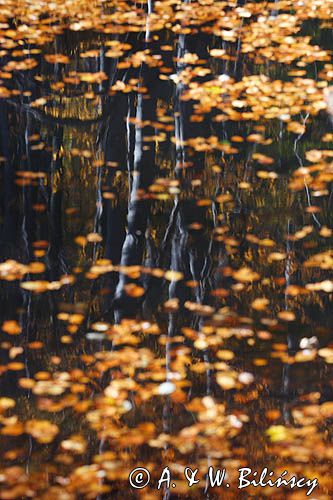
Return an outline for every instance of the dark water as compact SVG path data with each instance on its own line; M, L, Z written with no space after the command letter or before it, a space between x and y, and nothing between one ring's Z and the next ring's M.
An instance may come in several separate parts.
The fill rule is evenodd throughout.
M41 49L43 53L57 52L70 56L70 68L60 63L49 65L39 56L37 69L15 72L10 86L31 93L0 100L1 162L0 262L13 260L20 264L43 263L46 268L24 271L22 276L2 274L0 324L13 319L22 328L20 335L1 334L1 396L16 400L16 407L2 414L14 420L1 423L7 430L0 437L2 498L136 498L176 498L175 491L156 491L157 477L167 464L180 479L177 494L187 498L286 498L306 498L304 491L237 491L237 469L242 465L260 469L266 465L276 471L287 469L308 477L319 477L320 487L311 498L331 498L332 449L330 419L316 417L319 407L332 399L332 356L318 356L318 350L332 343L332 292L288 295L285 287L295 285L304 290L306 284L331 279L332 264L324 269L303 266L312 255L332 249L332 238L322 228L332 227L332 192L316 197L311 189L293 191L289 186L294 170L308 164L304 152L313 149L329 149L331 143L322 143L322 137L333 129L324 110L316 116L297 115L307 128L300 134L289 133L282 120L216 121L214 109L193 122L194 102L183 100L185 85L158 77L162 74L178 74L191 64L174 60L194 53L214 75L224 74L238 81L246 75L263 73L273 79L290 80L287 66L271 61L256 65L239 47L204 32L179 36L165 29L156 40L143 31L118 35L66 31ZM186 490L180 468L189 463L204 473L210 465L226 467L234 483L230 491L206 490L204 479L196 490ZM153 55L162 54L163 66L152 67L144 61L131 68L117 68L116 59L104 56L109 42L116 38L129 45L128 54L149 49ZM34 419L55 422L60 432L45 444L25 428L15 431L15 423ZM217 383L218 362L227 364L229 370L254 374L254 382L227 389ZM70 82L60 94L51 87L71 71L91 73L104 72L107 78L99 83ZM149 468L153 477L151 488L135 491L127 482L129 470L140 465ZM324 50L331 48L331 32L314 21L302 26ZM215 137L218 144L229 144L239 150L230 154L214 148L201 151L190 139ZM234 280L232 271L248 267L260 274L260 280ZM270 144L231 141L232 136L247 137L256 132L271 140ZM79 451L68 450L60 443L76 434L86 443ZM272 425L284 426L286 437L272 443L265 431ZM166 380L174 381L178 390L172 395L158 395L155 388ZM22 388L21 379L52 380L49 387ZM307 64L305 77L317 79L324 63ZM231 60L217 60L208 55L212 48L226 48ZM101 397L107 385L125 379L107 402ZM274 158L274 165L259 165L251 158L255 152ZM108 411L126 400L128 411L108 416ZM52 97L46 106L30 107L31 102L45 95ZM118 82L135 87L126 92L107 90ZM33 292L22 287L21 282L42 280ZM267 298L267 308L251 308L254 299ZM205 398L207 408L195 409L194 399ZM220 406L210 416L203 416L214 400ZM257 176L257 170L277 173L267 180ZM80 52L98 50L95 57L80 58ZM311 228L305 237L292 237L306 226ZM272 252L283 254L282 258L269 258ZM203 84L211 75L197 78ZM188 426L195 434L181 432Z

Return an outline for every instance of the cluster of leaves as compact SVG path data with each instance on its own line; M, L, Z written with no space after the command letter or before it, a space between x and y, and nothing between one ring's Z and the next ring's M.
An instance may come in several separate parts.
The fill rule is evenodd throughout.
M1 316L0 479L0 499L37 498L62 500L112 498L131 495L127 477L132 468L143 465L152 472L152 485L141 493L146 500L161 497L155 486L161 469L168 464L177 483L176 494L188 498L203 498L205 481L189 491L182 471L187 464L206 472L209 465L228 468L231 498L240 498L236 480L238 466L265 463L302 476L319 477L319 498L331 498L333 490L328 478L333 457L329 425L332 414L330 375L333 358L330 312L333 290L332 211L333 152L329 118L333 67L325 36L333 15L333 0L249 2L201 0L191 3L173 0L138 5L132 2L57 0L51 2L6 0L0 16L0 97L3 108L0 173L2 182L0 287L5 301Z

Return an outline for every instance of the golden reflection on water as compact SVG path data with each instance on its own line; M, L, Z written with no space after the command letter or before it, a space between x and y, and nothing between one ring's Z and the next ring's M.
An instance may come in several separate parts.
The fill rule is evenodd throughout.
M333 490L331 476L332 454L331 431L332 297L331 144L321 91L326 82L319 86L310 63L302 77L315 81L299 98L305 105L290 126L291 119L271 120L257 109L258 120L241 115L220 118L232 97L215 82L205 87L207 69L240 80L249 73L256 75L267 72L272 79L288 79L283 61L265 65L243 54L228 39L225 63L214 58L214 35L203 30L197 39L162 31L160 41L153 37L155 53L173 50L179 61L165 60L166 68L139 51L129 65L106 65L105 50L121 50L106 29L102 35L75 29L57 37L57 43L70 62L51 69L42 61L36 81L53 82L45 103L37 90L29 106L5 101L1 103L2 190L1 225L1 388L0 403L1 445L0 498L60 498L157 498L307 498L303 490L237 489L238 468L246 465L260 471L266 465L278 475L286 469L292 474L320 480L314 497L328 500ZM204 475L210 466L226 468L231 489L208 489ZM148 488L136 491L128 484L129 471L136 467L147 467L153 479ZM163 468L168 465L177 485L174 492L155 488ZM200 484L189 490L182 470L186 465L200 469ZM206 91L197 103L183 99L193 78L192 92ZM125 32L124 46L144 43ZM281 89L281 106L289 106L289 89ZM325 75L326 55L318 54L316 63ZM246 106L238 96L232 114ZM168 81L170 63L177 75ZM176 81L183 70L184 81Z

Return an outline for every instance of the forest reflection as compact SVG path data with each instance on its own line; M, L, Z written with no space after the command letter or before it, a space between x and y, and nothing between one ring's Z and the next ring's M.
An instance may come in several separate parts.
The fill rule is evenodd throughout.
M322 404L331 399L330 365L321 358L309 358L309 363L295 363L294 356L304 349L299 343L306 338L309 350L330 344L332 324L331 293L319 294L308 300L304 294L286 294L284 288L327 279L327 269L308 269L302 265L312 254L330 249L327 240L317 234L331 224L332 194L314 199L310 190L292 191L289 187L293 169L304 166L304 155L331 127L325 112L311 117L301 113L300 120L309 125L304 133L290 134L280 121L219 120L220 111L213 109L202 114L196 112L197 102L186 98L188 87L178 75L198 67L195 83L202 84L213 77L240 80L244 75L262 73L282 81L288 77L286 67L270 61L256 66L239 47L202 30L178 35L165 29L150 32L149 21L144 31L115 34L64 30L50 44L54 53L69 55L71 64L49 64L40 56L38 68L15 73L11 86L20 89L21 95L1 100L1 262L12 260L26 265L41 260L46 268L36 279L58 283L52 291L22 289L20 279L2 280L0 323L15 319L23 330L19 339L11 345L4 339L1 345L2 396L17 398L17 414L23 418L44 418L47 410L62 430L54 443L43 446L31 439L1 435L1 464L6 467L9 461L24 468L25 480L40 498L120 498L128 470L137 464L154 462L155 467L183 458L204 468L222 462L232 468L234 463L284 465L266 444L265 432L274 411L280 412L279 425L293 425L293 405L306 394ZM134 353L136 331L140 331L137 356L146 359L154 379L153 361L144 349L153 352L162 368L155 381L181 381L177 398L151 399L143 392L137 403L134 386L126 388L132 409L125 417L122 431L113 421L109 428L93 414L88 426L83 410L73 411L71 402L55 410L47 393L39 396L19 385L19 377L30 378L39 373L71 372L79 370L77 385L67 397L84 393L84 401L91 400L98 411L105 403L98 398L112 381L132 376L131 363L145 372ZM194 398L207 396L228 407L250 431L239 435L224 422L220 406L210 424L202 428L198 445L189 434L188 450L177 433L198 420L189 403ZM215 362L227 362L230 350L236 371L254 374L256 382L235 396L215 382ZM72 470L84 464L99 463L95 455L114 462L106 474L112 490L106 490L97 477L83 479ZM83 433L89 445L68 459L56 447L62 437ZM305 457L310 472L324 477L330 471L330 458ZM120 42L126 47L126 55L137 53L137 61L128 67L106 53ZM255 287L249 278L235 282L234 269L253 268L264 278ZM252 158L254 154L272 156L276 162L265 178ZM24 369L7 369L11 347L32 346L19 353ZM223 339L226 352L216 359L217 340L206 339L220 328L233 331ZM118 343L104 333L103 326L124 327L125 338ZM314 227L305 244L292 236L309 225ZM153 440L148 423L153 419L160 436L149 449L147 442ZM227 50L228 60L212 58L211 49ZM269 300L269 309L251 306L259 296ZM74 72L95 75L94 80L77 81ZM86 390L79 386L86 373L93 381ZM29 105L47 94L48 100L42 107ZM248 138L252 133L263 137L259 140L231 140L235 137ZM323 498L329 498L330 484L323 481ZM215 498L213 494L198 489L198 498ZM329 49L329 34L321 39L321 47ZM68 85L58 94L56 85L65 80ZM93 368L86 366L89 355L97 361ZM308 70L310 79L317 70L315 62ZM115 361L116 354L124 366L124 374ZM72 488L67 489L66 476L71 477ZM226 424L226 432L219 435L217 430ZM160 435L176 436L164 442ZM268 257L274 251L286 256ZM318 29L314 20L308 29ZM35 279L32 271L24 279ZM229 498L240 498L236 490ZM92 50L93 57L81 57ZM103 363L115 369L97 367ZM25 489L20 497L29 497Z

